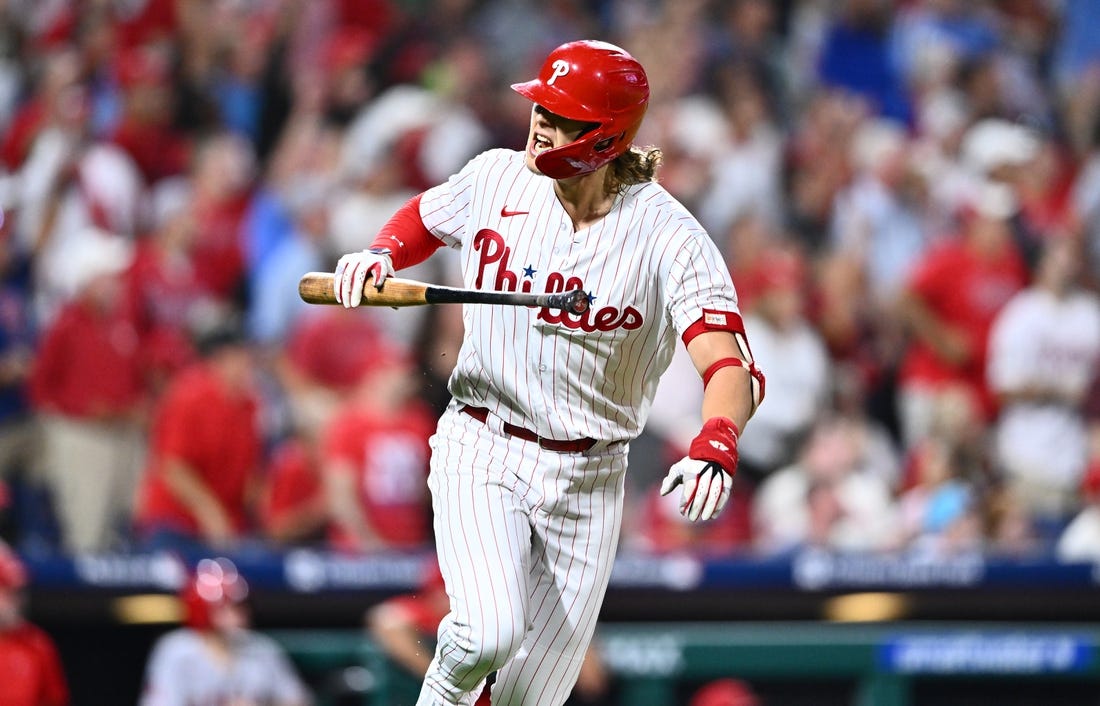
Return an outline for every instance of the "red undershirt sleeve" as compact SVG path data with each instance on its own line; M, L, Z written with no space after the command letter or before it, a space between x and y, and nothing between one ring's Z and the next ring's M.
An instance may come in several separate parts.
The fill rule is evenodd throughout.
M421 219L419 207L422 195L418 194L401 206L380 230L370 246L390 249L394 268L398 270L422 262L443 245L442 241L432 235Z

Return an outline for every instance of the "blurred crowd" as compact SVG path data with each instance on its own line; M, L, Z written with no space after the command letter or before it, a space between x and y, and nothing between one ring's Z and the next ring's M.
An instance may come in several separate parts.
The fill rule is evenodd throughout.
M697 429L701 383L683 355L662 380L646 431L632 446L623 547L645 551L778 554L812 546L849 551L1100 557L1100 124L1100 5L1089 0L184 0L0 0L0 533L25 551L277 549L305 544L354 553L425 548L433 541L426 489L428 438L448 398L445 384L464 332L455 306L395 310L310 307L297 300L297 279L369 244L377 228L411 195L443 180L483 149L524 143L530 107L508 87L535 74L545 53L564 41L591 36L619 43L646 65L654 95L638 142L663 148L660 181L700 219L728 259L756 359L767 376L767 398L744 433L734 499L720 519L691 526L655 488ZM453 253L443 253L401 275L445 284L458 280Z

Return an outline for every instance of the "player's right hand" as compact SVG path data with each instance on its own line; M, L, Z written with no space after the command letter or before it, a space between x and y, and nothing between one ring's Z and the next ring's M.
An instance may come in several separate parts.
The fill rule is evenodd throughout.
M387 277L393 276L395 272L389 251L379 248L373 248L361 252L346 254L339 260L334 273L334 293L336 300L346 308L358 307L362 300L364 285L369 274L373 279L373 286L380 288Z

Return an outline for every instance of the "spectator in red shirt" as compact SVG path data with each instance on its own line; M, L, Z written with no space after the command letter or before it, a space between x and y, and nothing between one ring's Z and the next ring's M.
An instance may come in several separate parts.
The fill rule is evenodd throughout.
M900 369L899 413L904 441L908 448L927 436L939 395L948 390L960 389L968 394L981 419L988 421L995 413L994 399L986 385L985 365L988 339L993 320L1007 301L1027 283L1028 270L1014 243L1009 219L1018 207L1010 188L997 182L979 182L975 187L961 216L962 234L929 251L916 265L901 298L900 313L912 336Z
M323 540L328 521L328 505L321 474L319 441L315 432L300 430L278 444L273 451L265 472L261 495L259 516L265 536L277 545L308 544Z
M71 128L85 118L84 90L80 83L82 67L79 53L69 50L60 50L47 55L44 59L42 73L33 95L19 108L0 140L0 166L10 171L18 170L30 154L33 144L42 131L52 126Z
M114 531L130 517L132 492L139 469L143 443L141 423L147 404L140 340L125 298L121 274L132 255L132 248L124 238L91 231L70 249L72 267L68 279L79 295L66 304L42 336L30 376L29 389L32 402L41 423L45 477L52 493L65 549L76 552L105 550L114 542Z
M245 285L245 265L243 243L243 220L249 204L255 168L254 156L248 143L241 137L226 133L209 137L197 148L192 173L193 196L190 207L197 229L192 251L197 279L216 299L223 301L239 301Z
M296 321L284 348L274 364L295 425L313 428L325 427L358 380L363 355L374 347L382 335L373 311L353 311L338 307L314 307ZM331 341L342 341L341 346L331 345Z
M257 412L258 402L253 387L253 355L236 326L223 325L199 340L203 359L178 377L166 390L154 418L151 439L137 517L138 532L148 549L176 549L184 552L201 551L207 547L226 548L242 540L249 528L249 511L256 487L258 465L262 454Z
M147 184L151 185L163 178L182 174L186 171L191 148L187 138L171 126L173 102L170 68L167 56L151 44L125 50L120 53L116 66L116 74L123 93L123 112L110 137L111 141L129 153L139 168Z
M23 618L21 608L21 593L27 582L26 570L22 563L6 545L0 543L0 682L3 686L0 701L5 706L67 706L69 699L68 688L59 656L52 639L42 630Z
M184 179L161 181L155 190L153 200L154 230L138 243L133 264L127 273L127 285L146 350L155 389L159 391L169 378L191 363L196 356L191 339L191 331L205 321L223 314L222 307L217 303L198 279L193 253L197 227L195 217L190 208L190 189Z
M360 379L346 405L334 416L323 441L323 474L332 520L331 543L338 549L349 551L371 551L389 548L403 549L424 546L430 542L426 484L429 456L428 439L434 431L435 418L424 403L415 397L416 385L413 363L405 353L385 346L378 346L363 357Z

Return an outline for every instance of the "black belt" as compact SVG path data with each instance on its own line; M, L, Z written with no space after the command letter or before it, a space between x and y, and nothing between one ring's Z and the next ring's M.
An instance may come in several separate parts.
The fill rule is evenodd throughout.
M580 453L588 450L596 443L595 439L586 437L581 439L571 440L557 440L541 437L535 433L525 428L504 422L503 429L505 434L536 443L543 449L561 453ZM487 422L489 409L464 405L460 410L483 423Z

